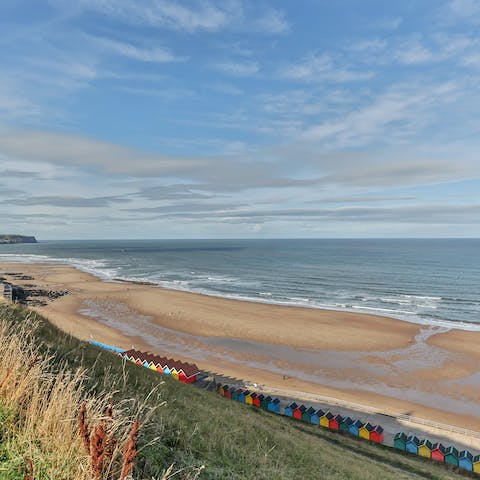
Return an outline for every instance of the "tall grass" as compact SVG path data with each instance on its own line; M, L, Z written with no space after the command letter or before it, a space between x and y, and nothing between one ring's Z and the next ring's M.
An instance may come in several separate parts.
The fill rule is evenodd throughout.
M7 480L30 478L37 480L55 479L62 480L120 479L130 478L137 454L136 448L139 425L127 412L126 401L115 407L111 402L112 391L90 394L85 389L86 372L82 367L72 371L66 367L53 370L50 356L42 351L36 338L37 324L32 315L27 315L23 322L17 324L15 311L0 307L0 440L1 447L0 466L0 478ZM83 412L83 426L87 428L82 435L78 412ZM91 448L86 449L87 438Z

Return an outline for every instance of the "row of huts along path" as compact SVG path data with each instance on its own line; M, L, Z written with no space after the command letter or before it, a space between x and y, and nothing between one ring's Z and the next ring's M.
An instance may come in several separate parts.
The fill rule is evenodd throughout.
M359 438L366 439L376 443L383 443L384 439L384 433L383 428L379 425L372 425L369 423L336 414L336 415L329 411L324 411L310 406L300 405L294 402L290 402L284 409L284 415L308 423L321 426L334 431L338 431L351 434ZM271 411L275 413L280 413L280 400L275 398L233 386L217 384L216 390L218 394L224 397Z
M168 358L152 354L147 352L143 352L133 349L129 350L117 352L121 357L136 364L174 378L184 383L191 383L196 382L200 373L198 367L194 364L182 362Z
M473 456L473 454L467 450L458 451L454 446L446 447L439 442L433 443L426 439L420 440L417 436L413 435L408 436L403 432L398 432L394 438L394 447L400 450L413 454L432 459L438 462L449 464L469 471L480 473L480 455Z

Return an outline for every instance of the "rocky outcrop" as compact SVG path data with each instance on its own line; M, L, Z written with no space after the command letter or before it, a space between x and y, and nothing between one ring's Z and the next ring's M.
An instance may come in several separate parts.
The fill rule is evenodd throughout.
M37 243L36 237L32 236L13 235L9 234L0 234L0 244L10 244L31 243Z

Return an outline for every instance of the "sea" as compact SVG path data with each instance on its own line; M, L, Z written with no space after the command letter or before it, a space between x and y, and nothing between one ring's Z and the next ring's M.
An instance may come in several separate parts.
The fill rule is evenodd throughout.
M46 262L71 265L109 281L126 280L148 282L166 288L255 302L378 314L422 324L470 330L480 330L480 239L244 239L230 240L121 240L45 241L35 244L0 245L0 262Z

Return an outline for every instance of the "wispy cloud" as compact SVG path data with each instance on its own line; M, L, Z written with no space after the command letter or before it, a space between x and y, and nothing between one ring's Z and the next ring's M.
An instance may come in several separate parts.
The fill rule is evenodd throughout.
M127 57L131 59L146 62L165 63L169 62L185 60L185 58L174 55L169 48L163 47L146 48L137 46L130 43L123 42L101 37L88 36L87 38L98 48L102 49L109 52Z
M344 82L361 81L368 80L374 76L374 72L370 71L362 71L351 68L348 64L337 65L331 55L325 54L310 54L305 57L299 62L293 63L289 65L285 65L280 72L281 77L292 80L307 82L316 82L320 83L323 81Z
M240 77L253 76L259 72L259 66L257 62L239 62L228 61L224 62L220 62L212 64L212 68L219 71L231 76Z

